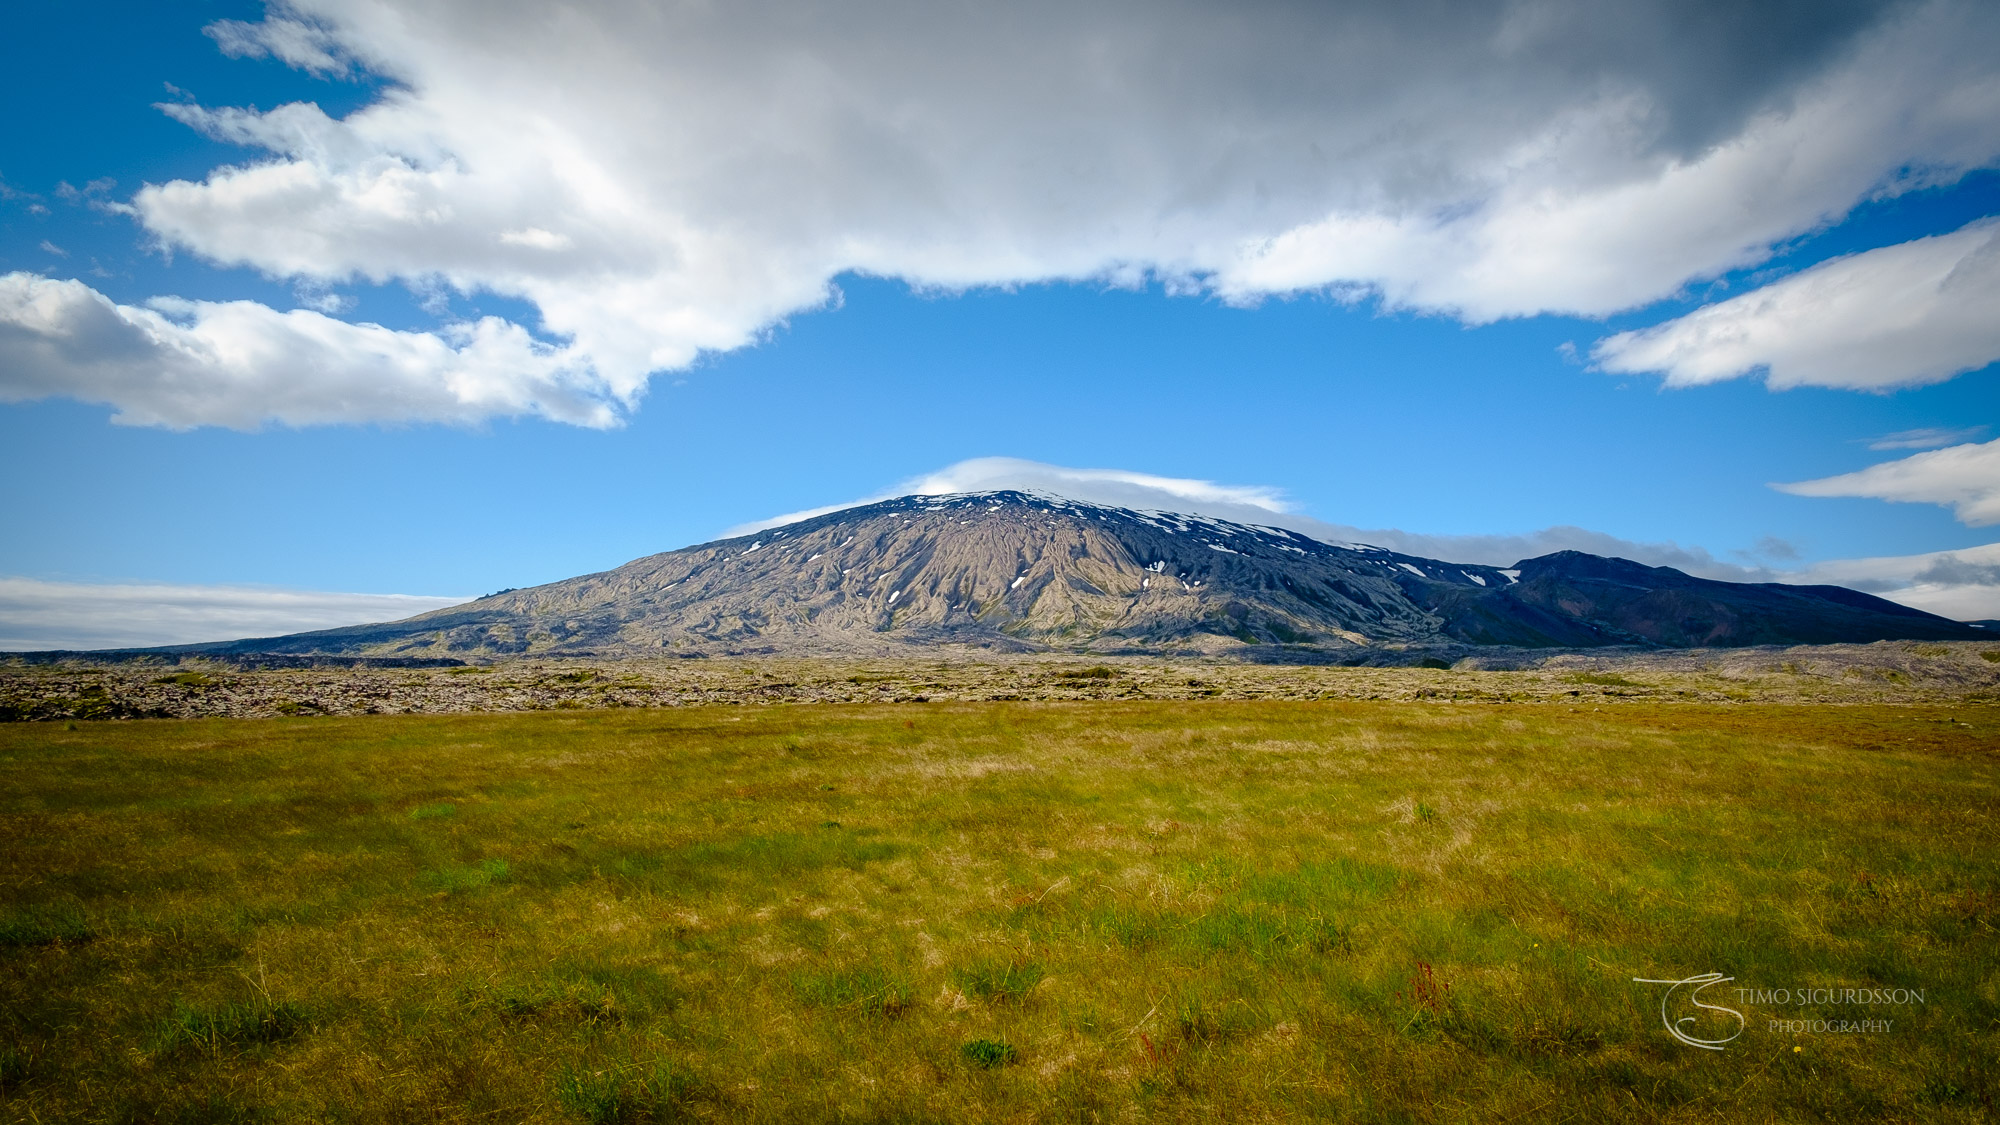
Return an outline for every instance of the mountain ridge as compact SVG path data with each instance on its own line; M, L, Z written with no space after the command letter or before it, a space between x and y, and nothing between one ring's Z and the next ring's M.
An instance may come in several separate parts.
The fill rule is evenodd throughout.
M866 654L942 646L1017 652L1295 653L1301 658L1370 660L1371 654L1431 647L1682 647L1992 638L1991 633L1846 588L1725 583L1629 561L1564 550L1503 568L1422 558L1363 544L1328 543L1288 530L1183 513L1119 508L1022 490L892 498L634 560L611 570L494 595L396 622L157 650L164 652L315 654L396 658L489 658L536 655Z

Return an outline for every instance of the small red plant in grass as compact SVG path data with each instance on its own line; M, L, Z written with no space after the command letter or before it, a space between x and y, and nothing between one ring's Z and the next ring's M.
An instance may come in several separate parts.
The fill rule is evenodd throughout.
M1416 962L1416 972L1410 977L1407 988L1396 995L1406 996L1416 1005L1433 1014L1442 1014L1450 988L1449 983L1437 975L1433 967L1427 962L1420 960Z

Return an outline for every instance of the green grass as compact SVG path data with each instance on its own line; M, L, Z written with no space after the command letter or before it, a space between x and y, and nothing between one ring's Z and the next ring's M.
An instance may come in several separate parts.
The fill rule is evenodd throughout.
M171 674L156 678L152 682L156 684L170 684L191 687L204 687L212 685L214 681L209 676L200 672L191 671Z
M42 946L62 944L75 945L88 941L94 936L79 907L70 903L8 905L0 913L0 948Z
M156 1054L190 1053L216 1055L222 1052L283 1042L304 1030L309 1019L300 1004L261 999L203 1007L176 1001L170 1014L156 1027L150 1046Z
M794 977L794 990L801 1003L815 1007L856 1012L877 1016L890 1017L901 1015L912 1007L914 998L910 983L902 977L871 966L806 972Z
M617 1125L630 1122L700 1120L694 1111L707 1093L702 1083L669 1062L642 1069L631 1067L606 1070L566 1069L557 1076L554 1089L558 1103L578 1118L593 1125Z
M1057 673L1057 678L1073 680L1108 680L1116 677L1119 672L1109 667L1100 665L1078 670L1068 670Z
M851 1121L1993 1121L2000 1028L2000 714L1994 708L1627 704L1611 707L1184 702L741 708L0 726L0 1121ZM1658 990L1632 981L1713 971L1735 977L1703 998L1744 1012L1749 1026L1721 1052L1679 1045L1661 1025ZM1736 988L1918 988L1922 1005L1738 1001ZM1775 1019L1888 1019L1886 1033L1791 1033L1769 1027ZM1694 1034L1724 1035L1734 1023L1687 1006Z
M974 1039L961 1045L961 1055L977 1066L988 1069L1009 1064L1018 1059L1018 1052L1004 1040Z
M1048 974L1040 964L1018 960L981 960L954 971L954 979L966 995L988 1002L1019 1004L1025 1002Z
M1602 686L1635 687L1648 686L1615 673L1581 672L1568 675L1565 679L1572 683Z

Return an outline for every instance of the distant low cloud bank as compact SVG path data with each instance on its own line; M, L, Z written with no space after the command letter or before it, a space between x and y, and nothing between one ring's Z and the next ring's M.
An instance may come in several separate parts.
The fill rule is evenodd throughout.
M468 601L463 597L313 592L234 586L66 583L0 577L0 651L125 648L223 641L395 620Z
M1958 550L1901 556L1821 562L1785 581L1839 585L1866 591L1925 611L1960 620L2000 620L2000 543Z

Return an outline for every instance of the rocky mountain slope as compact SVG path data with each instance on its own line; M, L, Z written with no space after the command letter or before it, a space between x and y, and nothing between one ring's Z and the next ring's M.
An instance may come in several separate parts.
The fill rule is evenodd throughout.
M1445 563L1366 546L1326 544L1291 532L1183 514L1133 511L1011 491L947 496L912 496L826 514L772 530L650 556L602 573L500 594L398 622L172 650L477 658L524 654L865 654L944 644L1008 651L1293 652L1322 659L1351 659L1427 646L1501 645L1535 647L1739 645L1992 638L1993 634L1843 588L1721 583L1621 560L1563 551L1505 568Z

